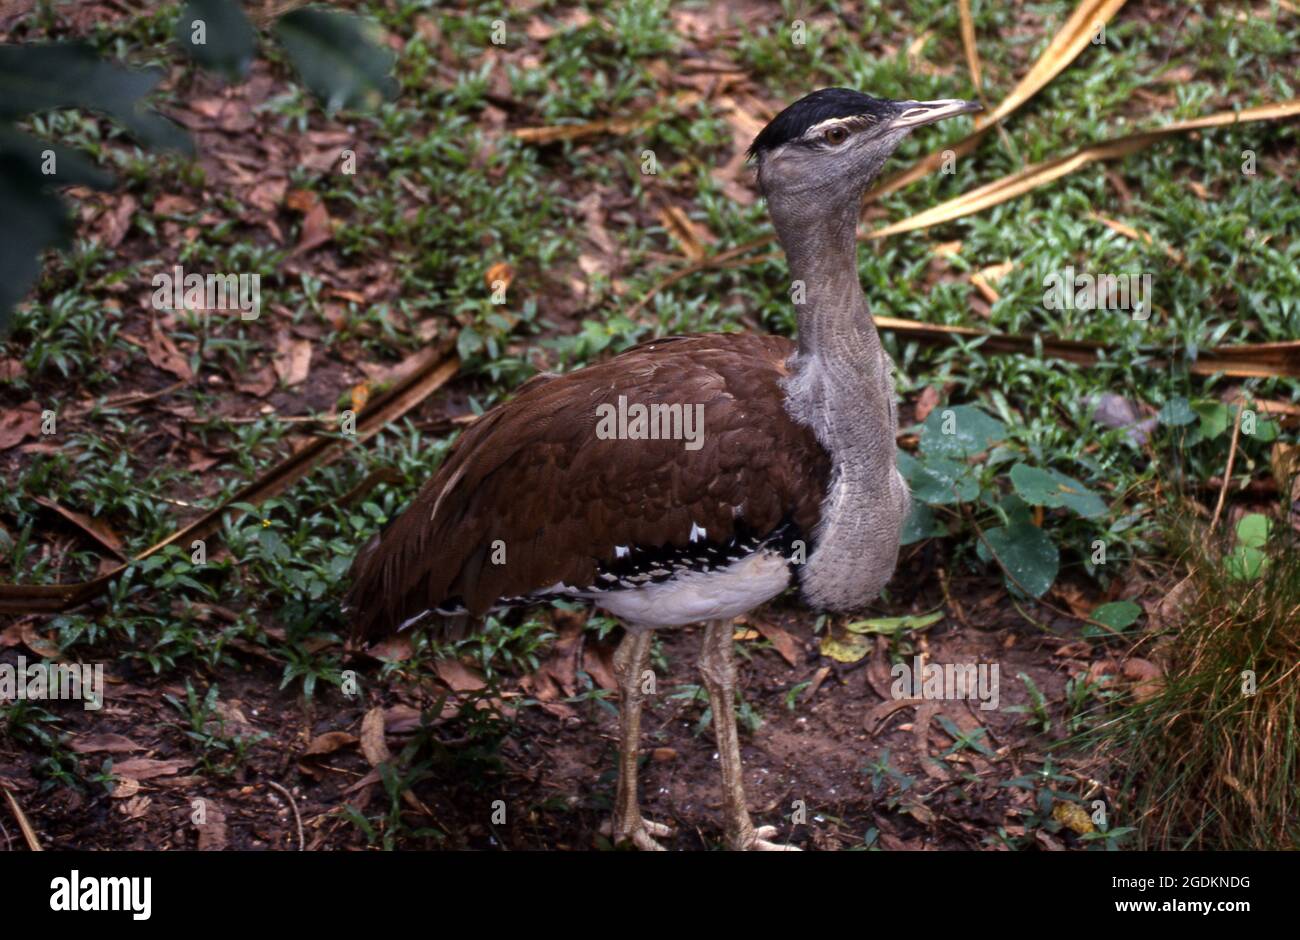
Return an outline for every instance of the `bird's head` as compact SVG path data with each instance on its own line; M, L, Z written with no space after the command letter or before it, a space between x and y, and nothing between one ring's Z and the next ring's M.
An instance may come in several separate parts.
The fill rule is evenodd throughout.
M757 135L748 153L757 163L759 187L771 204L776 196L815 195L821 199L849 199L861 195L899 143L914 128L960 114L981 110L979 103L957 99L921 101L880 99L842 87L817 90L786 107Z

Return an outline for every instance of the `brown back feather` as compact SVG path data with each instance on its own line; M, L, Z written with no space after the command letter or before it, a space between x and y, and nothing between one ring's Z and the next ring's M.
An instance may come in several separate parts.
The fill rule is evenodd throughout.
M743 334L706 334L646 342L604 362L561 377L538 376L521 387L515 398L489 411L463 433L438 471L376 545L368 543L354 560L349 598L357 638L374 639L420 613L458 597L476 618L502 598L522 596L560 582L577 588L594 584L599 565L615 560L615 546L687 546L694 522L705 528L711 541L725 541L736 529L737 516L753 532L766 533L791 518L809 538L816 527L831 462L811 431L786 415L781 381L794 344L784 338ZM704 405L703 447L689 452L681 440L626 440L597 438L598 404L616 404L620 394L630 403ZM492 564L492 543L499 539L505 544L506 564Z

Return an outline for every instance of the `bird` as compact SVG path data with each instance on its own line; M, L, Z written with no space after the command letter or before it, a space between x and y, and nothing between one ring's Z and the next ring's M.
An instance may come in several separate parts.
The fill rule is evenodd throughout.
M641 815L637 782L640 730L653 632L702 623L699 669L710 702L720 764L725 845L732 850L781 850L775 825L754 826L746 804L735 710L734 619L795 587L802 602L817 611L852 612L876 599L894 571L911 496L896 466L897 413L891 360L881 344L857 272L857 226L862 196L901 141L915 128L981 108L965 99L892 100L845 88L823 88L790 103L761 130L747 153L790 270L797 339L754 333L708 333L657 338L567 374L538 373L466 428L409 506L364 545L353 560L346 600L354 642L362 644L426 624L452 637L494 611L561 600L584 602L617 618L625 630L612 660L619 689L619 773L608 832L614 842L656 851L674 830Z

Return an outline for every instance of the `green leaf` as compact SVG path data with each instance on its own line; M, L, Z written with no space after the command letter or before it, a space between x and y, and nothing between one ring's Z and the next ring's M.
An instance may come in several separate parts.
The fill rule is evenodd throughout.
M1271 443L1277 439L1279 431L1277 422L1273 420L1265 418L1257 419L1253 438L1262 443Z
M175 125L141 106L140 99L157 84L162 72L127 70L101 60L89 47L77 44L0 45L0 223L5 247L0 253L0 334L6 329L11 308L21 300L40 272L40 255L50 247L67 247L73 232L69 210L50 188L74 184L103 189L112 186L112 177L78 152L28 137L5 123L52 108L75 107L105 112L127 128L140 142L190 151L189 138Z
M1255 548L1261 548L1267 543L1270 529L1270 521L1266 516L1256 513L1251 513L1242 517L1236 527L1237 538L1240 545Z
M112 174L102 169L91 160L77 151L36 139L0 124L0 163L6 174L21 173L37 186L57 187L78 185L103 190L111 188L114 182Z
M991 493L986 493L984 501L990 506L997 506L1005 516L1008 524L1033 524L1033 511L1031 506L1014 492L1003 495L1000 500L994 501Z
M1230 576L1238 580L1256 580L1268 565L1268 557L1263 550L1268 540L1270 528L1270 520L1261 514L1253 513L1242 517L1236 526L1237 544L1231 553L1225 559L1226 568Z
M1106 513L1106 504L1101 498L1075 479L1050 469L1042 469L1019 463L1011 469L1009 476L1017 494L1030 504L1053 508L1066 507L1087 518L1095 517Z
M977 552L983 561L993 561L988 549L990 545L1009 573L1034 597L1040 597L1052 586L1059 569L1059 551L1050 538L1039 528L1030 524L1018 523L1010 526L990 529L984 533L989 546L980 541ZM1015 584L1004 576L1008 589L1015 589Z
M992 445L1006 436L1006 429L1003 423L980 409L969 405L958 405L934 409L922 426L919 445L921 452L927 456L966 459L988 450Z
M0 335L5 330L12 307L21 300L41 270L40 254L49 247L64 247L69 244L73 229L67 208L58 197L40 188L38 182L20 172L11 172L12 167L0 159L0 214L4 244L0 254Z
M1267 555L1259 549L1248 546L1237 546L1225 559L1226 568L1229 575L1236 580L1254 580L1258 578L1266 567L1268 560Z
M176 30L177 42L186 53L203 67L222 72L231 79L243 78L247 74L256 50L256 35L252 26L239 4L233 0L189 0L177 21Z
M290 553L287 545L274 529L261 529L257 534L261 552L261 557L268 561L279 561L287 559Z
M175 149L192 154L192 146L187 135L177 126L141 104L141 99L154 89L163 76L161 69L129 70L100 59L88 45L74 43L0 45L0 119L14 119L48 109L74 107L99 111L110 115L146 146Z
M900 544L905 546L931 537L942 537L948 534L946 528L936 520L932 511L925 503L917 499L913 499L910 513L902 529Z
M1158 415L1158 419L1161 424L1173 426L1185 426L1195 421L1197 417L1186 398L1177 396L1170 399L1161 410Z
M1137 604L1128 600L1123 600L1100 605L1091 612L1090 617L1114 630L1119 631L1131 626L1142 612L1142 608Z
M1227 405L1221 402L1211 401L1199 401L1192 403L1191 407L1200 420L1199 428L1202 439L1210 439L1220 436L1228 430L1232 415Z
M945 505L975 500L979 494L979 485L969 465L959 463L942 458L927 458L922 461L900 451L897 461L900 473L911 489L914 500L932 505Z
M940 621L944 615L941 609L928 614L869 619L846 624L845 629L856 634L878 634L890 636L901 632L923 630Z
M326 10L309 8L292 11L277 21L274 31L303 80L329 111L345 108L375 107L384 100L395 97L397 86L390 74L396 58L392 51L372 40L367 24L357 16Z

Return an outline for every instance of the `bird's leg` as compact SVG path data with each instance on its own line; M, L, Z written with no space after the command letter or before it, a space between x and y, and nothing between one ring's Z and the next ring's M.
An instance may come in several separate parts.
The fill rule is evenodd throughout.
M764 826L756 830L752 824L747 809L735 711L735 670L733 648L732 628L729 620L715 620L707 623L699 662L699 669L709 695L721 766L725 831L728 847L734 850L783 850L790 847L768 841L777 832L774 826Z
M672 835L669 827L643 820L639 808L637 782L641 712L644 695L642 684L644 671L648 661L652 631L628 629L615 654L614 667L620 690L620 747L618 777L614 816L610 826L610 837L616 843L629 839L641 850L663 850L653 837Z

